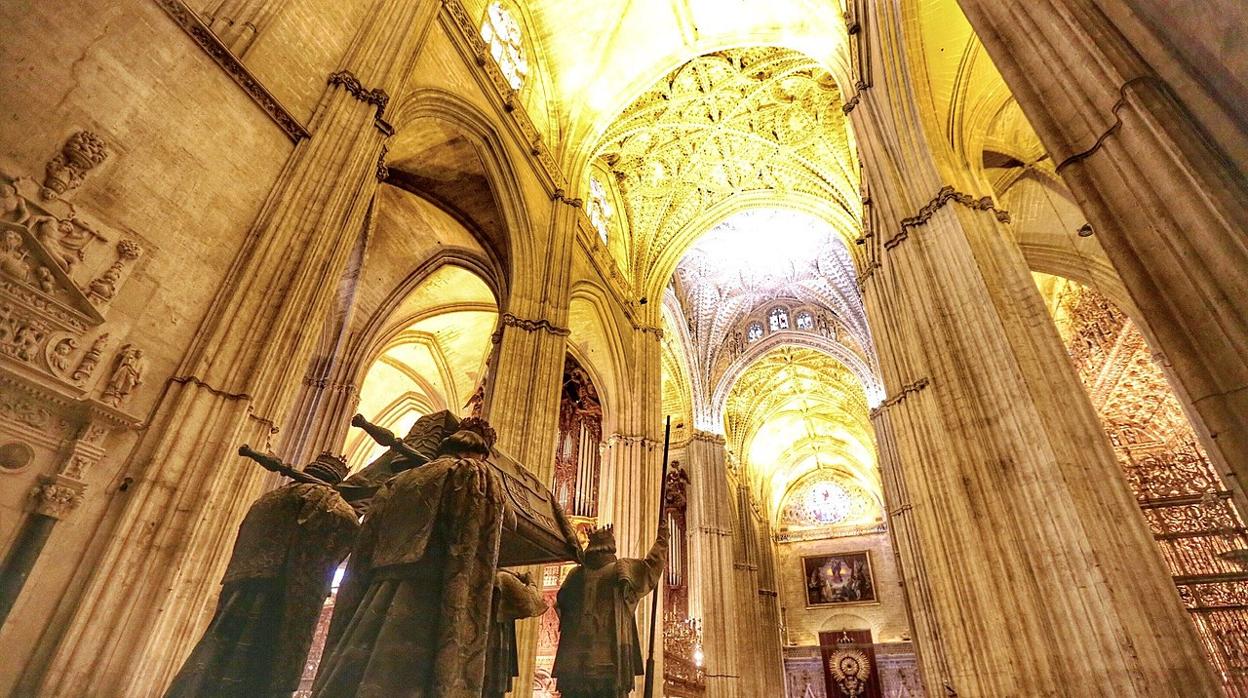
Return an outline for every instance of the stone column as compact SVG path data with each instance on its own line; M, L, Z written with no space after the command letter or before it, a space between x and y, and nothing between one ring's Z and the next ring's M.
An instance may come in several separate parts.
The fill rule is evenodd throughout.
M732 528L732 503L727 476L725 441L722 435L696 430L686 448L684 461L690 477L689 487L688 524L690 536L690 593L691 615L700 618L702 623L704 663L708 698L728 698L744 695L741 690L741 665L737 642L738 610L734 580Z
M600 500L600 525L613 524L620 557L644 557L653 543L659 514L663 440L661 385L661 329L657 327L658 316L651 316L647 320L657 324L640 326L633 333L637 359L630 377L631 395L626 414L620 415L617 422L619 431L606 439ZM648 596L639 606L636 620L644 658L649 652L649 625L651 601ZM656 633L656 693L662 694L662 630L661 624ZM662 593L662 583L654 593ZM640 692L642 685L640 680L636 688Z
M286 0L210 0L200 12L201 17L217 36L236 57L243 57L254 40L273 18L286 5Z
M970 174L956 166L937 135L940 126L926 122L910 78L898 2L872 3L866 27L875 82L860 93L852 117L870 192L861 283L888 398L873 412L886 496L929 695L973 696L1216 696L1220 691L1141 515L1122 477L1099 422L1071 366L1024 261L1003 225L1009 217L969 184Z
M376 187L376 162L391 127L382 120L387 95L399 94L438 3L433 1L385 0L377 3L344 62L344 70L334 74L311 122L312 136L299 143L201 326L200 334L170 383L128 465L135 482L128 490L114 530L99 533L106 549L86 580L83 597L60 633L49 633L49 663L23 679L23 689L40 696L122 695L159 695L196 639L217 595L219 579L241 517L261 489L265 473L234 454L241 442L264 448L297 391L318 337L305 331L307 319L327 316L336 287L323 281L340 277Z
M528 248L534 250L534 259L516 259L511 266L517 271L504 311L500 314L498 330L492 338L496 345L490 357L483 414L499 434L498 447L522 463L549 486L553 484L555 451L558 432L559 404L567 348L571 253L579 212L579 203L556 199L551 205L548 225L536 235L531 231L515 231L516 235L535 237ZM534 618L517 622L517 643L520 672L511 695L522 698L531 695L540 619ZM526 570L540 583L542 566L536 566Z
M1143 326L1177 379L1179 392L1192 404L1206 433L1210 454L1235 490L1248 485L1248 326L1248 193L1248 122L1242 113L1243 87L1225 79L1224 66L1194 64L1186 51L1208 46L1207 36L1186 36L1195 23L1178 19L1157 32L1155 25L1161 15L1170 16L1175 8L1152 0L1111 3L1050 0L1005 4L994 0L958 0L1075 197L1142 315ZM1242 3L1208 2L1193 10L1232 23L1244 14ZM1225 50L1229 57L1239 48L1229 43Z
M743 482L733 482L730 487L736 511L732 541L733 547L733 584L736 597L737 617L736 638L739 661L740 688L743 695L750 696L767 695L763 678L764 649L760 635L763 619L758 602L759 574L757 540L754 530L754 515L747 484Z

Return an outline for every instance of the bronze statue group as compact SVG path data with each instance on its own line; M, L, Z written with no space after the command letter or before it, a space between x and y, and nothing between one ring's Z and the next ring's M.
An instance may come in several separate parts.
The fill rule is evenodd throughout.
M298 688L321 609L338 566L347 559L312 693L315 698L497 698L508 692L519 672L515 621L544 614L548 606L530 577L499 567L501 542L517 525L517 511L495 466L495 431L481 418L460 419L445 411L423 416L402 440L356 416L355 423L388 448L383 455L349 478L345 459L325 453L300 471L244 446L239 452L293 481L258 498L241 524L212 621L166 693L166 698L244 697L287 698ZM654 589L662 574L667 544L663 527L645 559L619 559L611 528L594 530L583 550L568 525L561 528L576 565L556 595L561 637L553 671L562 698L619 698L630 694L644 667L634 617L637 603Z

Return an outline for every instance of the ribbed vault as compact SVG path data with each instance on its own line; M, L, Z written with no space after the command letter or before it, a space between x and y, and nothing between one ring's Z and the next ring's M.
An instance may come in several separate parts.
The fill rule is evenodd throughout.
M813 59L791 49L756 47L723 51L697 57L663 77L626 108L606 131L595 154L615 176L626 203L630 226L624 261L639 289L661 289L688 247L708 229L704 215L737 197L758 195L780 207L789 199L818 200L823 216L844 238L854 238L858 229L858 170L841 106L841 96L832 74Z
M767 353L742 374L729 394L725 411L725 427L728 446L771 516L776 517L786 492L795 483L813 471L827 471L833 478L877 495L881 492L866 395L858 378L843 364L825 353L810 348L785 346Z

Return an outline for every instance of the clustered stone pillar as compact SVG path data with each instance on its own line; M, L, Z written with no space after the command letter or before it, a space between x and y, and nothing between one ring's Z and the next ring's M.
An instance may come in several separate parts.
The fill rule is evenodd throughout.
M299 143L204 322L198 339L170 384L128 465L135 480L99 563L85 582L83 598L58 637L49 635L51 657L42 675L24 677L18 690L41 696L79 696L87 685L98 695L152 695L163 690L200 632L229 553L235 527L264 483L264 473L233 453L241 442L264 445L296 394L317 338L306 332L306 318L327 316L336 289L322 279L342 272L376 187L376 162L387 133L380 119L384 95L397 94L417 53L423 30L439 6L435 1L384 0L375 5L343 65L349 68L331 82L311 122L311 137Z
M1121 476L1106 437L1065 353L1024 261L1003 226L1008 217L978 191L928 128L909 78L900 2L872 3L867 29L875 80L851 111L872 205L861 284L888 398L873 412L889 509L928 694L970 696L1167 696L1218 695L1219 689L1142 517Z
M743 667L738 648L738 607L734 580L732 525L732 498L729 490L724 436L702 431L695 431L685 450L686 469L690 478L690 493L688 510L691 616L701 618L707 698L732 698L745 695L741 689Z
M1181 59L1181 50L1205 45L1204 36L1188 36L1168 25L1164 34L1146 28L1151 19L1174 12L1173 6L1151 0L1111 3L1046 0L1008 4L993 0L958 0L1075 197L1140 312L1142 323L1178 380L1177 388L1194 408L1211 445L1210 454L1240 495L1248 482L1248 303L1248 172L1248 122L1241 111L1245 95L1228 93L1228 83L1204 79L1219 72L1222 66L1195 66ZM1217 0L1199 8L1210 16L1243 17L1242 3Z
M733 533L734 567L733 584L735 588L737 611L736 639L738 646L740 689L745 696L784 695L783 661L780 640L778 601L774 576L774 550L765 513L758 508L745 482L730 482L729 488L736 502L735 529Z
M659 515L663 440L661 385L661 330L652 325L643 325L632 332L637 359L630 379L631 399L617 421L617 432L606 438L600 495L599 525L612 524L621 557L644 558L654 540ZM639 607L636 621L644 654L649 652L650 601L648 597ZM662 690L662 626L660 617L656 640L656 691ZM664 585L660 584L654 593L661 594ZM663 608L661 597L659 607Z

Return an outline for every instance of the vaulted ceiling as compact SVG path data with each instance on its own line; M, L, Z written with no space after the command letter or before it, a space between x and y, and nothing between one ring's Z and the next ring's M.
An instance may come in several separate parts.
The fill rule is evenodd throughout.
M773 350L754 363L736 382L726 403L725 418L728 445L742 467L745 479L750 482L773 518L777 513L789 488L807 474L824 469L835 479L878 495L881 490L866 395L861 383L843 363L816 349L788 346Z
M699 56L663 76L621 112L605 131L594 156L612 172L626 203L629 226L624 264L638 288L652 293L666 285L679 260L696 238L739 209L768 204L811 211L824 219L848 240L858 236L858 169L841 104L841 95L830 72L809 56L788 49L757 47L729 50Z
M559 107L561 131L568 135L563 148L574 159L584 147L593 147L609 123L657 79L698 55L744 46L779 46L799 51L828 68L847 74L845 44L847 34L840 0L577 0L530 0L523 4L542 55L538 57L552 77L552 97Z

